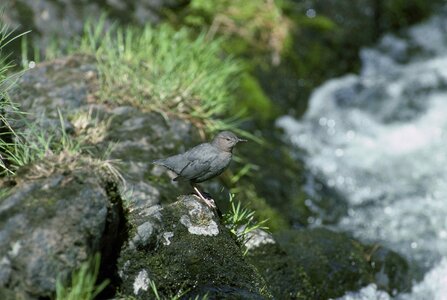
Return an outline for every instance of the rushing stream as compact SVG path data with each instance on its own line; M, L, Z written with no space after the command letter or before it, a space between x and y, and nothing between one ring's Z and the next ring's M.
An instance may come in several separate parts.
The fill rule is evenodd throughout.
M348 232L364 242L382 244L396 251L406 258L414 268L421 272L411 291L392 296L371 285L359 291L346 294L342 299L386 299L447 300L447 13L443 13L420 25L411 28L401 37L389 35L383 37L378 47L361 51L362 69L359 75L349 75L328 81L316 90L311 97L308 111L299 121L287 116L279 118L276 125L284 129L286 137L298 148L311 175L337 192L346 203L348 212L335 223L337 230Z

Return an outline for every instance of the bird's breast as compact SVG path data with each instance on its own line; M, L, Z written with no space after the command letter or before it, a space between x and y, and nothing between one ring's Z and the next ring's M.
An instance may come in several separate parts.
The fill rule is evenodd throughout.
M227 168L231 160L232 156L233 155L229 152L223 152L225 153L220 153L217 158L214 162L215 165L218 165L222 167L222 169L223 169Z

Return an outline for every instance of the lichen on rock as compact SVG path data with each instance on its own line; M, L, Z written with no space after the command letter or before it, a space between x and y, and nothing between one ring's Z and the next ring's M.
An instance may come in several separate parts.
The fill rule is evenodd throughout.
M141 270L138 274L134 281L133 286L133 293L137 296L140 290L145 291L147 291L149 286L149 281L148 274L146 270Z
M184 203L188 208L188 214L182 215L180 218L180 223L187 227L189 233L198 235L213 236L218 235L219 231L217 223L213 220L214 214L208 209L204 209L204 206L195 200L189 199Z

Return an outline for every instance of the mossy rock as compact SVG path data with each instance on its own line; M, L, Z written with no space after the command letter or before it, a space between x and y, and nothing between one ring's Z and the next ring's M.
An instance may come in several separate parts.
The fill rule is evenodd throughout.
M249 260L256 266L267 282L270 290L276 299L288 299L311 300L316 299L317 292L314 286L312 285L311 280L303 268L294 258L290 256L275 243L268 243L249 250L248 255Z
M302 267L310 278L310 282L316 287L316 292L315 299L323 299L339 297L349 290L356 290L374 281L372 273L372 269L366 256L364 248L361 244L341 233L337 233L323 228L316 229L292 230L282 232L275 236L275 238L281 247L290 257L294 261Z
M207 294L210 299L262 299L271 297L266 287L266 283L256 269L242 256L242 251L227 228L221 225L214 214L194 196L182 196L174 203L154 211L150 215L140 218L130 219L136 229L127 247L122 251L119 267L123 283L121 290L124 295L131 295L141 299L150 299L154 296L149 285L149 279L156 284L158 292L163 297L171 297L180 293L187 293L187 297Z

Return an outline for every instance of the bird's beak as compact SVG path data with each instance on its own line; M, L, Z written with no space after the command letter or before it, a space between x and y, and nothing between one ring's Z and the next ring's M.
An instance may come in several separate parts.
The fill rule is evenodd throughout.
M247 140L245 139L238 138L238 142L247 142Z

